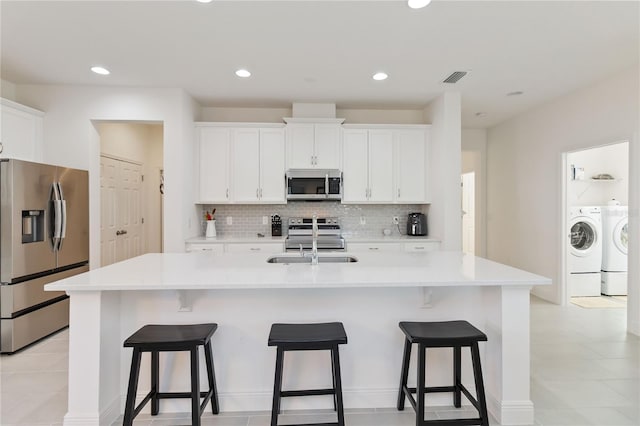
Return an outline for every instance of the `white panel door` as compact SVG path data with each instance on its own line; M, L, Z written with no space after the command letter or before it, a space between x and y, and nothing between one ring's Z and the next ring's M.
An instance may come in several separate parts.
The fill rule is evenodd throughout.
M142 177L141 166L136 164L120 161L119 176L119 182L117 190L117 213L120 235L116 235L116 261L121 261L138 256L143 253L142 242L141 203Z
M141 205L142 201L142 169L140 165L107 157L101 156L101 266L106 266L112 263L117 262L141 255L144 251Z
M199 130L199 169L200 201L212 203L226 203L229 199L229 156L230 128L202 127Z
M348 129L343 132L344 139L343 144L343 203L348 203L367 202L369 193L368 176L368 137L367 130L353 129Z
M341 155L340 138L340 126L336 124L315 124L314 135L315 142L314 147L315 156L314 167L324 169L340 169L341 162L340 153Z
M259 129L253 128L246 129L234 129L232 135L232 170L233 182L231 190L233 200L237 202L257 202L259 198L260 137Z
M270 202L285 203L285 194L286 190L285 179L285 142L284 129L260 129L260 194L262 202Z
M395 197L395 201L405 203L424 203L426 199L426 145L425 132L422 130L401 130L396 132L396 153L397 159L396 164L397 174L396 172L397 184Z
M110 158L101 156L101 173L100 177L101 191L101 239L100 243L101 251L101 266L105 266L116 262L116 244L117 218L116 213L117 203L116 198L118 182L118 162Z
M287 147L287 168L307 168L314 167L314 125L305 123L295 123L287 125L286 129Z
M393 167L393 133L388 130L369 130L369 152L368 156L369 160L369 202L384 203L392 203L394 198Z

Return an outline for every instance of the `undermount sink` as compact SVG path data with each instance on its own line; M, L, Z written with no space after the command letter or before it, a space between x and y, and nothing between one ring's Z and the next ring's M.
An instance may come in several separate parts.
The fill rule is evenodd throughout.
M298 263L311 264L311 257L293 256L281 256L274 256L270 257L265 261L268 263L289 264ZM358 262L358 258L351 256L326 256L318 255L318 263L349 263Z

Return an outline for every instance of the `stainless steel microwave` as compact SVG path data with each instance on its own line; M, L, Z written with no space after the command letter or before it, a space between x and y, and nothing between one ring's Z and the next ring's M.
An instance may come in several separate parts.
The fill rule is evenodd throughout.
M289 169L286 174L287 188L287 200L342 200L342 174L340 170L332 169Z

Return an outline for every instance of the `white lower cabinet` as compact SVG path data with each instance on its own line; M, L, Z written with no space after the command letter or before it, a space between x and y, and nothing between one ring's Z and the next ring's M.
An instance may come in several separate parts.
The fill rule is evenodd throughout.
M225 244L225 252L234 253L282 253L284 250L284 245L281 241L276 243L229 243Z
M411 242L403 244L403 250L407 252L435 251L439 250L440 242L436 241L425 241L423 242Z
M217 253L224 253L224 245L220 243L186 243L186 252L198 252L205 251Z
M347 241L347 251L352 252L396 252L402 250L402 243L388 243L384 242L380 243L351 243Z

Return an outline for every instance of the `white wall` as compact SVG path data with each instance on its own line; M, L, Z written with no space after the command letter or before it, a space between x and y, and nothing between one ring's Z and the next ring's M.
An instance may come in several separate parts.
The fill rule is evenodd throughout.
M562 297L559 285L561 272L562 213L563 203L561 194L562 174L562 153L630 139L638 129L639 105L639 69L634 67L584 89L569 94L501 124L488 131L487 178L487 254L490 259L553 278L553 286L537 287L532 292L541 297L560 304ZM640 191L640 184L637 180L629 183L629 192ZM630 263L638 263L640 259L630 259Z
M198 121L241 122L282 123L282 117L292 117L292 108L249 108L227 107L203 107L198 116ZM419 109L415 110L358 109L336 109L336 118L345 118L345 123L358 124L425 124L423 110Z
M459 93L453 92L447 92L431 102L424 112L425 121L432 124L430 143L430 163L428 167L431 194L428 219L429 223L429 235L442 240L441 249L446 250L462 250L461 189L460 185L461 167L461 98Z
M91 249L90 260L92 266L100 265L100 211L99 206L100 198L99 171L100 137L92 121L142 121L163 123L163 141L165 183L164 212L164 247L166 252L183 252L185 236L198 234L196 210L193 200L194 174L193 169L193 121L196 111L196 104L182 89L155 89L24 85L16 88L17 101L41 110L45 112L44 127L44 161L89 170L90 174L90 219Z
M571 165L582 168L584 172L584 179L580 180L569 177L567 187L567 205L572 206L599 206L606 205L608 201L614 198L622 205L628 205L629 185L629 165L628 142L614 144L570 153L567 156L567 170L571 174ZM593 180L592 177L604 173L614 176L614 180Z
M14 101L16 101L16 85L13 83L6 80L0 79L0 97Z
M475 172L475 256L486 257L486 166L487 144L487 133L486 129L462 129L461 137L462 151L462 173Z

